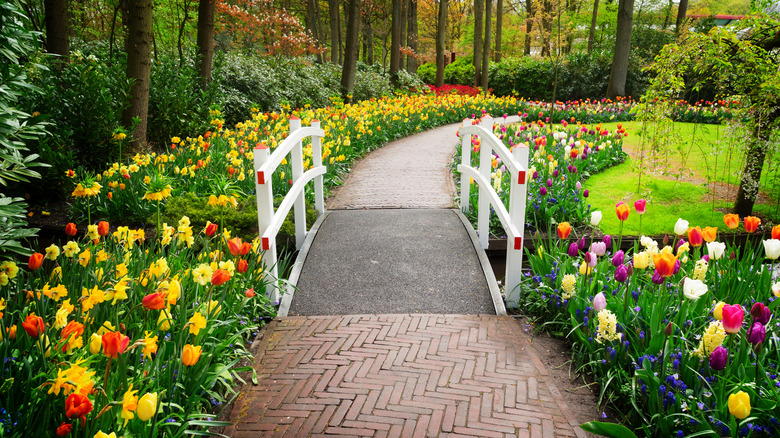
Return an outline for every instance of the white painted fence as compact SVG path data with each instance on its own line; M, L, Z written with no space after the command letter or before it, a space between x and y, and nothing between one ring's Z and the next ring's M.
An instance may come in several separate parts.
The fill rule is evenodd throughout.
M315 199L315 207L319 215L324 214L323 176L327 170L322 163L321 140L324 134L319 121L313 120L310 127L301 127L301 120L296 117L290 117L290 134L271 154L267 146L260 146L254 149L254 166L256 174L256 188L259 232L262 248L265 252L262 259L266 274L271 276L265 295L273 302L279 302L279 293L276 242L276 236L289 211L293 207L296 238L296 248L300 249L306 237L307 232L305 197L305 187L309 182L314 181ZM274 199L272 183L272 175L289 153L292 171L291 188L275 212L273 203ZM312 157L312 168L304 173L302 140L311 137Z
M477 232L482 249L488 249L490 205L492 206L507 234L507 254L505 280L505 290L508 307L517 307L519 302L519 286L522 276L523 247L522 242L524 230L527 195L527 165L529 158L529 148L523 144L514 145L512 153L493 133L491 129L478 125L471 119L466 119L458 132L461 137L462 159L458 169L461 174L461 208L467 212L470 206L470 178L478 184L479 191L478 202L478 221ZM491 183L492 160L495 152L510 172L509 210L506 208ZM476 168L471 166L472 138L475 134L480 139L479 164ZM492 128L493 119L487 117L482 120L484 125Z

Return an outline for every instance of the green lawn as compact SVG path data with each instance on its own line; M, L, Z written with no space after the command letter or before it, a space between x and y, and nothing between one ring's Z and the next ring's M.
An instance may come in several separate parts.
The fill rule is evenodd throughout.
M626 162L591 177L584 185L590 192L589 201L593 210L602 210L604 217L601 227L605 233L616 234L619 230L619 223L614 212L615 204L620 201L630 205L632 212L624 226L623 234L639 234L639 215L633 210L633 201L642 198L648 199L647 212L642 219L641 233L645 235L671 233L678 218L688 220L692 226L715 226L725 229L722 219L723 214L712 208L730 207L730 203L713 203L706 187L707 181L716 181L739 185L737 174L742 168L743 153L741 149L729 144L724 128L713 125L698 125L690 123L675 123L668 134L660 135L651 128L648 135L640 136L641 122L624 122L623 126L630 135L624 139L624 146L638 152L643 147L648 155L652 147L649 137L666 137L664 158L658 162L647 160L642 164L641 188L638 186L640 164L629 158ZM762 180L763 190L776 200L779 186L777 157L769 156L765 164ZM777 211L776 205L756 204L755 211L774 218ZM610 131L616 129L617 122L601 125Z

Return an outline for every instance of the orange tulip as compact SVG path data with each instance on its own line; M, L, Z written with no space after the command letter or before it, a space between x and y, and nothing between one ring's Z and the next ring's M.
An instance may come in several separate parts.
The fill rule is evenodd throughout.
M620 221L625 221L628 217L630 212L630 208L625 204L621 202L616 207L616 212L617 216Z
M218 228L218 225L210 222L207 222L207 224L204 230L205 234L209 237L212 237L216 232Z
M744 222L745 230L750 233L752 233L756 231L758 227L761 223L761 221L758 217L748 216L744 218Z
M33 313L30 313L22 323L22 325L26 333L32 338L37 339L43 332L45 328L45 325L41 317L37 316Z
M106 221L100 221L98 224L98 234L102 237L106 236L109 232L109 223Z
M656 270L662 278L666 278L671 276L674 274L674 270L677 259L677 257L671 254L667 253L662 253L653 255L653 260Z
M248 269L248 263L245 259L240 259L237 264L236 270L240 273L245 273Z
M71 321L61 330L61 338L65 340L69 338L72 334L74 338L82 335L84 331L84 325L75 321Z
M739 216L735 214L726 214L723 219L726 226L730 229L736 229L739 225Z
M244 256L248 254L251 250L252 249L252 245L250 243L246 242L244 242L241 246L240 251L240 255Z
M706 242L714 242L717 237L717 227L705 227L702 231L702 233L703 237Z
M159 310L165 308L166 304L166 294L163 292L159 292L153 293L147 295L143 298L142 303L144 307L150 310Z
M229 250L232 255L236 256L240 255L241 251L242 242L241 238L237 237L234 238L229 240L228 241L228 246Z
M67 418L77 418L81 419L83 423L87 414L91 411L93 407L91 401L83 394L76 392L69 394L65 402L66 406L66 414Z
M129 343L129 337L125 336L118 332L109 332L102 336L103 353L110 358L117 358L119 354L124 352Z
M213 273L211 281L214 286L218 286L223 284L231 278L229 272L223 269L218 269Z
M28 266L31 270L35 270L39 269L42 265L43 259L44 258L43 254L36 252L31 255L28 262Z
M75 236L76 232L77 234L77 229L75 224L73 223L68 223L66 226L65 231L68 236Z
M565 239L569 236L571 231L571 227L569 223L567 222L558 223L557 232L560 239Z
M771 235L772 239L776 239L780 240L780 225L777 225L772 228Z
M195 365L198 361L201 355L201 346L194 346L190 344L186 344L183 348L182 355L182 361L185 366L190 366Z
M703 238L702 229L698 226L689 228L688 233L688 239L691 246L698 247L703 244Z

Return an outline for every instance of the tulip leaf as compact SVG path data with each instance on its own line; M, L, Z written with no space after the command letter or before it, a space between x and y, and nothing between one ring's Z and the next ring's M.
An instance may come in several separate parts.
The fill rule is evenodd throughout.
M594 421L583 423L580 427L585 431L610 438L638 438L631 430L624 426L619 424Z

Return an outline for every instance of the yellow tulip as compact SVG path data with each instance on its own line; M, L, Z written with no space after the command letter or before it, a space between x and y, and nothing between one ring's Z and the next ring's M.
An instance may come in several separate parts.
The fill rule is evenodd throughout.
M93 333L90 338L89 346L89 350L91 354L97 354L101 351L102 345L102 336L99 335L95 333Z
M750 399L749 395L743 391L738 392L730 395L728 401L729 412L737 418L741 420L747 418L751 411Z
M171 326L171 317L170 313L168 309L162 309L159 316L157 324L159 331L166 331L170 330Z
M100 430L94 435L94 438L116 438L116 436L115 432L111 432L110 434L106 434Z
M725 302L720 301L716 304L713 311L713 316L716 320L720 320L719 321L723 319L722 312L723 306L724 308Z
M153 417L157 410L158 395L155 391L154 393L147 393L142 396L139 400L137 404L136 414L141 421L146 421Z
M201 346L195 346L188 344L184 346L182 353L182 361L185 366L191 366L195 365L198 361L200 357L201 353Z

